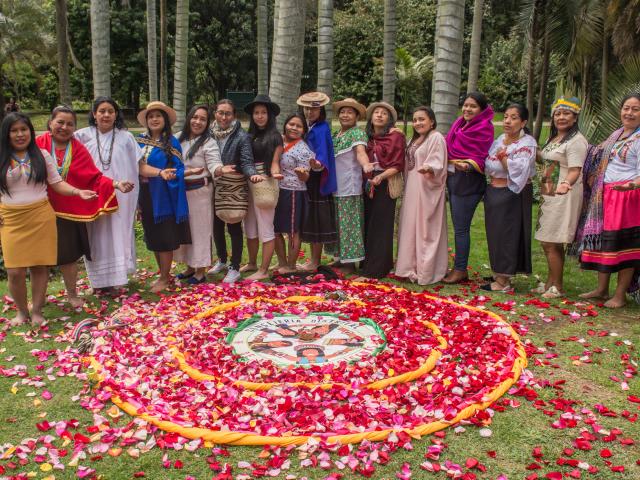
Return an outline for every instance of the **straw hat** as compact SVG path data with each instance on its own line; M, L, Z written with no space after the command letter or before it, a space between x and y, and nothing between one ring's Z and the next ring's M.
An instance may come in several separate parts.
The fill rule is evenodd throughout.
M360 119L364 119L366 115L366 107L358 102L352 98L346 98L333 104L333 110L335 114L339 114L340 110L344 107L349 107L354 109L358 114Z
M280 107L276 103L272 102L269 96L262 94L258 94L253 101L244 106L244 110L247 114L251 115L253 111L254 105L265 105L267 109L272 112L274 116L278 116L280 112Z
M397 122L398 116L396 111L394 107L388 103L383 101L375 102L371 104L367 107L366 116L368 121L371 117L374 110L378 107L383 107L388 110L388 111L392 117L394 122Z
M325 94L321 92L309 92L300 96L296 101L297 105L304 107L321 107L326 105L330 102L330 98Z
M138 121L143 127L147 127L147 122L146 118L148 113L153 110L157 110L164 111L168 116L170 125L172 125L176 122L177 116L176 111L172 108L168 106L164 103L160 101L151 101L146 107L146 108L140 111L137 116Z

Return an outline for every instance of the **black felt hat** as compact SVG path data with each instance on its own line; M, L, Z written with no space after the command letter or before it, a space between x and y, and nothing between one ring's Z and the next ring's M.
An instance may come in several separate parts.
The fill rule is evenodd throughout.
M268 95L258 94L252 102L244 106L244 110L247 114L251 115L253 111L254 106L259 104L267 106L268 111L273 112L274 116L278 116L280 112L280 107L275 103L273 103Z

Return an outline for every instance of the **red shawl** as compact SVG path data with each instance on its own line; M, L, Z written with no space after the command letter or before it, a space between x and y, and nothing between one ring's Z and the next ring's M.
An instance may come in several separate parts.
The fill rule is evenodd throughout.
M446 137L449 162L454 163L461 161L466 161L470 163L478 173L484 173L484 169L485 159L494 140L494 129L492 121L494 114L491 106L487 106L484 110L467 123L462 116L457 119L451 127Z
M71 138L72 157L71 164L64 180L75 188L95 191L98 195L97 199L86 201L80 200L76 197L60 195L48 186L48 196L50 202L58 217L76 221L89 222L94 220L103 214L115 212L118 206L112 179L104 176L97 168L89 151L76 138ZM36 138L36 144L42 149L52 153L52 139L49 131ZM60 165L58 158L54 154L54 160Z
M405 148L405 138L400 132L391 132L382 136L375 135L368 141L367 152L370 163L379 162L379 165L376 166L376 170L385 170L390 168L394 168L401 172L404 170Z

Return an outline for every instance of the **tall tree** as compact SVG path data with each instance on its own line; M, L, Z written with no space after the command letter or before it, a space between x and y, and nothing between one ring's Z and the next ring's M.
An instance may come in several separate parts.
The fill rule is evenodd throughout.
M186 112L187 88L188 47L189 29L189 0L177 0L176 7L176 28L175 51L174 77L173 100L173 106L177 114L176 128L181 129L183 125Z
M396 43L397 23L396 0L384 0L384 16L383 59L383 100L393 105L395 100L396 64Z
M438 131L447 132L456 117L459 105L459 99L461 79L461 71L464 29L464 0L439 0L437 10L433 81L431 105L438 120Z
M69 73L69 51L67 43L67 29L68 25L67 18L67 7L66 0L56 0L55 4L56 8L56 30L57 46L58 68L58 73L59 95L61 103L71 105L71 95Z
M272 48L271 53L272 51L272 57L271 61L273 61L273 52L275 52L276 46L277 35L278 27L278 20L279 14L280 0L273 0L273 31Z
M98 0L91 0L90 5L91 37L92 64L93 76L93 88L95 97L102 96L111 96L110 69L110 7L108 1Z
M472 32L470 48L470 55L468 73L467 92L473 92L477 90L477 86L479 73L481 46L483 11L484 1L482 0L474 0L474 6Z
M331 97L333 92L334 58L333 29L334 18L333 13L333 0L318 0L318 39L317 43L318 53L318 71L317 90L325 93Z
M257 66L258 88L258 93L264 94L268 94L268 67L269 59L268 36L268 9L267 0L257 0L256 5L257 49Z
M273 53L269 93L273 101L279 104L285 114L296 111L296 100L300 92L304 51L306 0L280 0L277 27L275 34L275 47Z
M167 0L160 0L160 100L168 104L169 95L168 90L168 69L167 65L168 35L168 23Z
M147 16L146 20L147 28L147 55L149 86L149 101L158 100L159 96L158 89L157 55L156 5L156 0L147 0Z

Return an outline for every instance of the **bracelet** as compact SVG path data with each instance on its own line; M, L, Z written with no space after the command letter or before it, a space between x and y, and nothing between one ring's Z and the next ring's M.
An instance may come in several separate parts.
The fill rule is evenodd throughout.
M560 184L565 184L569 186L570 188L572 185L569 181L565 180L564 179L561 183L560 181Z
M156 176L159 177L161 176L163 169L160 169L157 174Z
M114 185L113 185L115 189L118 189L120 184L120 182L118 181L114 181Z

